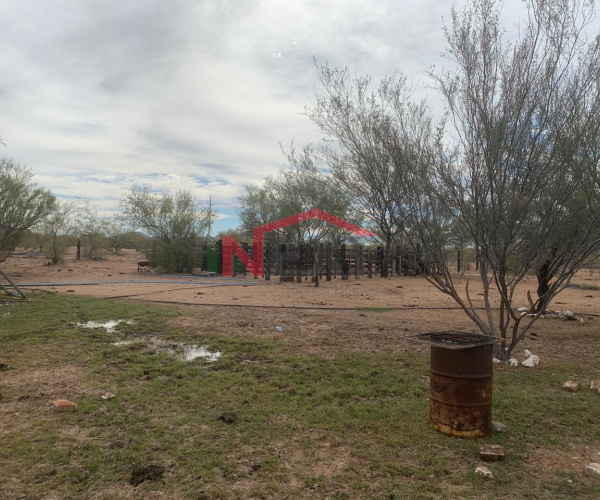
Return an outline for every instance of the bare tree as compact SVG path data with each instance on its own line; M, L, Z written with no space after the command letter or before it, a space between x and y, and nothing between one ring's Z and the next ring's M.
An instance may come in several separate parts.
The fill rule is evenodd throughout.
M73 240L80 235L82 228L81 218L90 210L88 204L83 200L69 200L67 201L58 201L49 215L36 227L36 231L42 235L41 247L46 257L55 265L62 261L66 250L73 244Z
M369 228L381 236L381 240L387 249L401 237L405 228L403 220L405 200L403 196L404 176L424 175L415 171L418 165L426 166L427 162L415 160L430 149L429 145L437 140L439 131L432 121L425 101L416 102L413 98L415 87L400 73L383 79L373 91L370 76L351 77L348 69L332 69L327 65L317 66L318 87L316 91L314 104L306 108L306 115L317 124L325 135L326 143L316 147L309 145L302 149L301 155L313 157L311 162L304 162L304 168L315 176L329 182L331 189L336 190L351 201L353 209L363 216Z
M598 38L587 40L585 30L593 14L593 2L574 0L531 0L517 40L506 43L500 20L500 8L496 0L472 0L463 13L452 10L452 23L445 29L447 40L447 56L454 64L452 71L430 72L446 102L457 147L451 152L439 152L432 177L405 184L404 191L413 193L406 215L409 236L424 245L429 253L443 263L447 257L448 229L454 221L461 224L478 249L485 310L483 316L474 306L467 286L463 293L459 291L446 264L442 265L442 273L428 277L438 289L454 298L483 333L500 337L503 341L496 354L506 360L552 298L566 286L573 275L599 248L600 215L597 184L590 181L598 176L598 157L594 154L600 142L597 86L600 66L600 44ZM535 301L528 293L529 304L527 313L517 311L514 294L526 273L540 271L540 255L551 268L547 286ZM492 298L492 289L500 296L497 303ZM574 224L575 212L581 223Z

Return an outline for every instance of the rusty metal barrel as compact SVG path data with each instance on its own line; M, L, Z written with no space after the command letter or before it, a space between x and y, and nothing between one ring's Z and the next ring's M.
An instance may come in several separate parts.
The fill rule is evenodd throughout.
M445 434L459 437L474 438L484 437L490 434L492 429L492 390L493 368L493 344L471 346L460 349L452 349L430 345L430 423L437 430Z

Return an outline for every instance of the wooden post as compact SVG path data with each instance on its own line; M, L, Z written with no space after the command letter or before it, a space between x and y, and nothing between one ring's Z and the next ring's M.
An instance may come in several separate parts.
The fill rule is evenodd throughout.
M81 239L78 239L77 243L77 247L76 260L79 261L81 257Z
M354 261L355 269L354 276L355 274L355 279L359 279L360 261L360 248L358 245L354 245Z
M367 275L368 279L373 277L372 270L372 254L371 249L369 246L367 249Z
M269 242L266 242L265 247L265 254L263 270L263 275L265 280L270 280L271 266L271 258L270 246Z
M303 253L304 247L303 243L299 243L297 246L297 252L295 252L296 258L297 267L296 278L297 283L302 283Z
M461 257L462 257L461 253L462 253L460 249L458 249L457 252L457 273L461 273Z
M248 255L248 244L246 243L242 243L242 248ZM247 274L247 270L245 266L244 265L243 274L245 277Z
M286 264L287 252L287 248L286 244L281 244L279 248L279 273L280 281L284 280L286 276Z
M327 243L326 252L326 258L327 272L326 281L331 281L332 277L332 247L331 243Z
M315 287L319 287L319 274L318 274L320 269L319 260L319 245L320 244L316 243L313 247L313 278L315 283Z

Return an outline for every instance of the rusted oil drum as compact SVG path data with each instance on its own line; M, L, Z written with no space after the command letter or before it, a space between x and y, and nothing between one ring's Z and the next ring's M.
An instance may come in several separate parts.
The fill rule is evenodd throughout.
M493 344L459 349L448 349L431 345L430 378L430 423L437 430L445 434L459 437L474 438L484 437L490 434L492 429L492 389L493 367Z

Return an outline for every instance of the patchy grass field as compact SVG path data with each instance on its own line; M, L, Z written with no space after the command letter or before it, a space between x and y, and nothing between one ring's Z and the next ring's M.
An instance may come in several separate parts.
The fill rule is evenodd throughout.
M256 498L418 499L469 498L600 498L600 480L583 475L585 464L600 460L600 394L588 391L589 380L600 378L597 356L600 340L597 328L588 329L586 338L556 334L558 348L583 353L574 357L545 355L537 369L495 367L493 417L507 425L508 434L494 434L485 441L505 446L507 460L489 465L496 479L488 482L473 475L478 460L478 441L454 439L436 433L428 425L428 352L422 347L380 341L392 323L404 330L401 313L383 308L368 308L340 314L340 321L331 321L331 313L269 310L245 314L225 308L179 309L73 296L45 294L0 308L0 383L0 499L135 498L213 499ZM115 346L114 341L149 337L206 346L224 353L218 361L179 361L141 341ZM162 479L131 485L132 470L151 464L165 467ZM75 328L74 323L118 319L135 320L134 324L120 324L115 331ZM77 413L53 413L50 402L64 398L78 403ZM569 378L587 383L576 393L561 391L562 383ZM231 424L217 419L223 412L235 412L238 418ZM303 320L296 330L291 326L300 313ZM106 401L100 397L108 391L117 396ZM274 331L273 325L283 325L283 333Z

